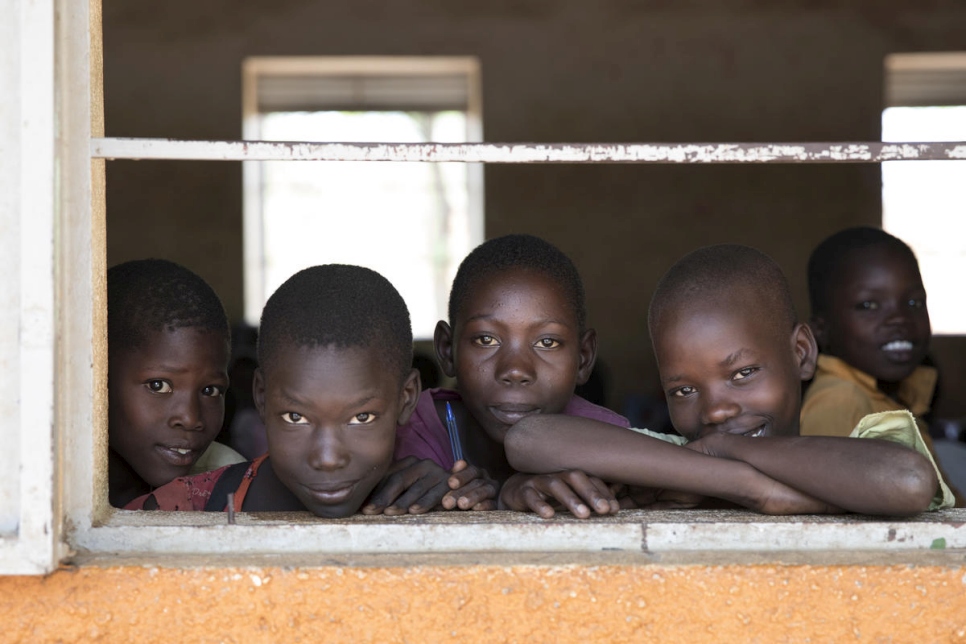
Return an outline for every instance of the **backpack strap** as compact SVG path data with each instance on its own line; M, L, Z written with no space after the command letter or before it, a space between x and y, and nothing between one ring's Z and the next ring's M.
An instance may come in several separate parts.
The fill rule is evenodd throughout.
M204 511L215 511L220 512L225 511L227 504L227 495L237 490L251 464L250 460L228 466L216 482L212 490L211 495L205 505Z

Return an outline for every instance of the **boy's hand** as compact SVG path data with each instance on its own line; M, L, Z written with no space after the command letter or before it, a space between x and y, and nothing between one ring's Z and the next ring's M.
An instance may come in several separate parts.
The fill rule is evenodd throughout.
M370 496L369 502L360 510L364 514L369 515L384 514L389 516L407 514L419 514L427 512L438 506L449 489L447 482L449 473L431 460L427 459L420 460L412 455L392 464L387 474Z
M498 494L499 486L495 480L490 478L486 471L471 465L463 460L459 460L454 465L447 482L449 490L444 496L441 503L444 509L449 510L455 509L480 511L496 509L496 498Z
M555 502L567 509L577 518L587 518L591 516L591 509L599 515L616 514L620 509L620 505L608 486L601 479L589 476L578 469L550 474L534 475L518 473L510 477L503 486L500 493L500 508L521 511L533 511L546 520L554 516L555 511L550 501Z

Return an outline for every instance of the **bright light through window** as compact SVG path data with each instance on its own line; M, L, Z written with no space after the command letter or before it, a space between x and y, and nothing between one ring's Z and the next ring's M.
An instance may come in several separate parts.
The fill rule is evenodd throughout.
M415 338L431 339L436 322L445 317L448 289L459 263L471 248L468 165L464 164L386 163L266 162L262 169L263 275L266 297L296 271L315 264L346 263L370 267L387 277L401 293L409 307ZM361 112L322 111L318 112L274 112L261 115L260 130L262 139L287 141L422 142L466 142L466 114L458 111L428 112L379 111Z
M917 256L928 297L928 306L934 334L966 335L966 300L963 296L963 281L966 276L966 161L900 161L882 163L883 199L883 228L902 239L913 248ZM894 107L884 110L882 120L882 140L890 142L923 142L966 141L966 106L943 107Z

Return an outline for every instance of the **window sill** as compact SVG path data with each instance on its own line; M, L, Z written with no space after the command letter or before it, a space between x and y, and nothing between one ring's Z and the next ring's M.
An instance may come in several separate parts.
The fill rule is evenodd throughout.
M115 512L104 524L72 535L76 561L131 558L157 564L159 557L176 556L181 567L187 557L199 556L199 566L219 561L238 565L241 556L248 565L251 556L267 558L263 563L311 559L347 565L368 565L364 562L378 560L382 566L402 555L406 565L414 565L422 558L443 558L453 565L487 561L503 563L567 561L693 563L866 563L935 562L946 565L966 562L966 510L956 509L904 518L837 516L770 517L743 511L623 511L617 516L581 521L565 515L545 522L532 514L501 512L473 513L436 513L403 517L357 516L340 520L322 520L305 513L237 514L237 524L228 525L225 513Z

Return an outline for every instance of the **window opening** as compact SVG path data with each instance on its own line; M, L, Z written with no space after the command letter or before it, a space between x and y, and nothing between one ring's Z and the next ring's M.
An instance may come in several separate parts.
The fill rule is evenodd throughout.
M268 296L292 274L308 266L323 263L349 263L367 266L386 276L402 294L411 312L415 338L431 339L437 320L445 318L449 285L462 258L482 240L482 194L478 167L461 163L411 163L311 162L296 164L273 161L245 166L245 249L246 319L254 325ZM479 141L478 66L473 59L324 58L258 58L245 61L245 139L270 141L461 143Z
M963 313L961 277L966 270L966 160L920 162L892 161L882 163L882 228L906 241L916 253L929 300L929 310L933 333L941 335L966 335L966 317ZM966 139L966 53L952 54L896 54L886 58L886 107L882 115L882 140L889 142L931 142L960 141Z

